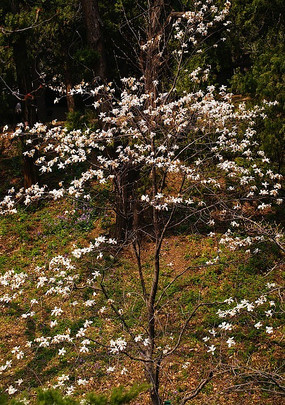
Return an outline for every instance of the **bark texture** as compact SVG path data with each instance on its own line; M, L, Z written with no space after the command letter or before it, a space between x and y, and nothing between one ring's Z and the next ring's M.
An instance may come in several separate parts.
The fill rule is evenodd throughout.
M98 0L81 0L81 2L85 23L86 27L87 39L88 44L92 50L96 51L99 55L99 59L98 64L94 67L94 71L96 75L102 78L106 78L106 58L104 42L102 31L102 27L103 25L101 20L99 11Z

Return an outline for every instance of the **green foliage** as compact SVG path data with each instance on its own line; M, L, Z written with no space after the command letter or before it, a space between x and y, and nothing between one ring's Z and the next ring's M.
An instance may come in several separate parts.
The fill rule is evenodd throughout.
M52 390L48 390L44 391L39 391L37 398L36 404L39 405L77 405L78 403L77 401L69 397L63 397L58 391Z
M268 112L268 116L261 133L261 141L266 154L277 164L280 171L284 162L285 118L285 58L284 17L285 8L283 0L276 0L272 1L264 0L244 1L234 0L232 10L233 27L230 39L234 73L230 81L233 91L243 95L249 96L256 101L268 100L280 103L274 109Z
M98 396L94 394L89 394L86 398L88 405L115 405L128 404L140 394L143 391L147 390L147 385L134 385L130 390L126 390L125 388L121 386L112 390L111 395L107 396L102 395Z
M87 111L77 111L69 112L67 115L66 127L69 131L79 129L85 130L87 127L91 129L96 129L97 127L97 121L95 117L95 113L94 112L90 110L85 110Z
M105 395L101 394L90 393L84 397L84 403L87 405L121 405L130 403L133 399L137 398L140 393L147 390L148 386L145 384L140 385L133 385L130 389L126 389L121 386L113 389L110 393ZM63 396L63 394L58 391L53 389L47 390L39 390L37 397L34 403L36 405L80 405L80 399L71 398L70 396ZM21 405L24 403L20 400L10 400L8 395L4 394L0 394L0 405Z

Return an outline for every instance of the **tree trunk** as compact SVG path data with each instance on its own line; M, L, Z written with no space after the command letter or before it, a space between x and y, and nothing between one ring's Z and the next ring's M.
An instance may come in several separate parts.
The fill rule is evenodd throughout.
M17 81L22 101L21 106L21 111L20 115L25 124L30 127L34 125L37 120L37 114L35 102L35 89L33 87L33 75L30 69L34 69L34 61L29 60L25 33L16 33L14 37L11 38L13 42L13 55L16 69ZM27 188L38 182L38 172L36 167L34 164L34 159L23 155L23 167L24 187ZM16 14L19 10L19 5L18 1L13 1L11 4L11 11ZM21 138L22 152L25 152L26 146L23 138Z
M149 100L147 100L146 104L152 103L156 96L156 87L153 81L157 80L161 63L161 57L159 53L159 44L155 38L161 30L161 24L160 20L164 9L164 0L155 0L148 3L147 20L145 30L146 38L151 44L146 51L142 51L140 61L140 67L144 76L146 93L152 94ZM140 222L138 204L133 198L135 185L139 178L140 174L140 169L127 167L127 174L122 174L117 180L116 190L117 194L116 231L116 237L120 240L126 240L128 231L138 229L138 223ZM87 13L87 3L90 11L90 3L96 4L97 8L94 5L98 12L98 6L97 1L87 0L82 0L82 5ZM97 20L96 25L97 30L100 26ZM92 40L95 44L94 37ZM152 43L151 39L155 39Z
M125 241L127 237L128 222L127 217L128 212L127 203L127 183L126 174L124 168L120 172L116 177L115 181L116 215L116 223L115 236L118 241Z
M74 112L75 110L75 102L74 97L70 92L73 86L72 83L71 73L68 66L68 62L66 62L65 67L65 75L66 93L66 97L68 112Z
M159 47L160 40L159 35L161 32L161 18L164 8L164 0L154 0L151 2L149 2L148 8L148 12L146 32L146 40L148 44L146 50L141 52L141 69L143 73L145 82L145 88L147 93L153 93L153 99L156 95L156 87L153 82L158 79L161 65L161 57Z
M102 34L102 22L100 18L99 8L98 4L98 0L81 0L81 4L82 6L85 23L86 24L87 42L91 49L97 52L99 56L99 60L98 64L94 67L94 71L96 75L101 77L102 79L106 78L106 61L105 48L103 39Z
M22 109L21 117L25 125L31 127L36 123L37 117L35 102L34 98L32 82L27 55L26 42L24 36L20 36L14 43L13 48L19 90L23 100L21 105ZM38 182L38 174L37 169L34 163L34 159L23 155L23 167L24 187L27 188ZM21 139L22 151L25 152L26 146L23 139Z
M138 202L134 198L134 192L137 186L136 185L139 179L139 170L128 165L125 167L123 167L121 171L117 176L115 180L116 209L116 229L115 234L118 241L126 241L130 232L135 228L139 228L139 221L138 214L139 206Z
M158 369L159 365L151 363L148 363L148 364L145 369L146 375L147 380L150 382L150 387L149 391L152 405L162 405L162 403L161 399L159 395L159 377L158 379L159 374Z

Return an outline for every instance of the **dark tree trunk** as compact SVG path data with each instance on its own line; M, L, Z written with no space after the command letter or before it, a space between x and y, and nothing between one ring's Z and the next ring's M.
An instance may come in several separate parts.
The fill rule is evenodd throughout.
M97 52L99 56L98 64L94 67L94 71L96 75L101 77L102 79L106 78L106 59L104 42L102 34L102 22L100 18L99 8L98 4L98 0L81 0L84 18L86 26L87 40L89 45L91 49Z
M146 377L148 381L149 381L151 386L149 390L152 405L162 405L162 403L161 399L159 395L159 385L158 374L155 369L155 364L151 364L147 366L146 367Z
M33 80L36 76L34 60L30 60L27 47L26 33L16 33L15 36L11 38L13 46L13 55L16 69L17 81L21 98L21 117L25 125L31 127L37 122L37 112L35 96L37 91L33 84ZM27 188L38 182L38 172L34 162L34 158L23 155L23 167L24 187ZM19 9L19 5L18 1L11 1L11 9L14 14L18 13ZM25 152L26 147L24 138L21 138L22 152Z
M115 235L118 241L124 241L128 239L128 234L135 228L139 228L139 217L138 219L139 204L134 197L134 192L137 186L137 183L139 179L139 169L127 166L123 168L115 180L116 209L116 226Z
M37 122L37 114L33 90L33 84L29 67L29 63L27 55L26 41L24 36L20 36L14 43L13 48L19 90L22 98L22 113L21 115L25 125L31 127ZM23 167L24 187L27 188L38 182L38 172L34 163L34 159L23 155ZM25 152L26 146L23 137L21 140L22 152Z
M74 112L75 110L75 102L74 97L70 92L73 86L72 81L72 77L68 64L68 62L66 62L65 67L65 75L66 93L66 97L68 112Z

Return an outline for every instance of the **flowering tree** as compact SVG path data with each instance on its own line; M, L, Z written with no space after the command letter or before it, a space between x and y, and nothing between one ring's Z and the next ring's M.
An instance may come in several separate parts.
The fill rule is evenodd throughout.
M73 92L88 93L95 98L94 107L99 110L100 128L94 131L89 129L70 131L60 126L49 127L38 123L31 129L19 128L14 136L29 133L27 156L32 157L37 152L40 156L37 160L40 172L62 171L63 175L58 187L52 190L37 185L17 191L11 189L1 204L2 214L15 213L19 201L27 205L42 198L58 199L67 196L84 202L96 199L96 193L109 189L109 197L104 209L115 213L117 226L116 239L112 234L99 236L87 246L75 248L69 258L56 256L45 269L37 267L32 275L9 271L2 276L1 283L5 289L0 299L4 306L20 299L36 287L36 299L25 303L27 309L21 316L22 320L33 318L38 325L34 338L27 341L24 347L16 346L1 367L2 374L11 368L17 359L23 365L39 349L57 347L59 356L88 357L92 351L106 351L115 358L125 356L132 362L142 364L150 389L151 404L162 404L160 389L160 377L167 360L184 345L194 316L205 307L220 306L218 314L221 318L237 318L243 310L250 313L267 305L268 319L273 315L275 303L271 297L280 290L272 287L254 302L245 300L227 309L225 305L233 303L232 299L221 302L197 302L196 306L182 316L170 288L194 267L181 270L168 282L162 281L161 266L161 251L166 235L182 223L199 230L204 227L213 227L209 235L217 242L217 250L203 266L217 266L223 259L223 245L232 250L245 249L249 255L259 243L269 240L282 248L280 233L259 223L259 218L265 213L272 210L272 203L282 204L279 194L281 176L273 173L264 152L258 149L256 123L265 118L265 110L270 103L248 110L244 104L235 104L224 86L218 89L205 85L209 70L201 68L190 73L194 91L179 96L175 92L176 77L166 92L160 92L160 83L154 78L159 72L148 70L154 57L161 53L160 42L166 35L158 35L155 28L155 37L148 38L141 48L146 54L143 78L122 78L122 89L111 83L91 89L81 83ZM172 25L177 49L173 52L180 72L189 43L198 46L200 37L206 37L214 21L225 21L229 3L220 11L211 1L195 3L195 10L179 14ZM117 290L114 286L114 280L125 282L115 271L114 259L127 245L132 247L136 261L136 268L128 275L132 287L122 295L123 285ZM225 321L203 338L209 354L215 354L219 337L229 348L235 345L235 338L226 334L233 329L233 324ZM220 361L212 367L207 377L189 394L185 394L181 401L182 405L194 398L215 375L229 370ZM70 166L83 162L82 175L65 185L64 176ZM150 244L152 265L150 272L145 265L142 249L147 240ZM86 385L88 381L78 376L75 384L68 385L65 392L70 395L77 387ZM263 327L268 335L273 332L272 326L257 320L252 326L258 329ZM150 6L148 15L153 27L160 17ZM65 386L71 377L64 374L58 378L56 386ZM85 321L76 329L71 321L80 317ZM10 395L20 389L12 385L7 388ZM103 317L105 325L98 327L96 319ZM70 327L63 330L65 320L70 319ZM171 326L166 321L168 312L172 315ZM171 333L173 325L178 332L175 339ZM111 372L115 369L111 363L106 372ZM82 268L78 263L79 259L85 264ZM133 316L137 317L135 324L131 320ZM120 373L128 372L124 366Z

